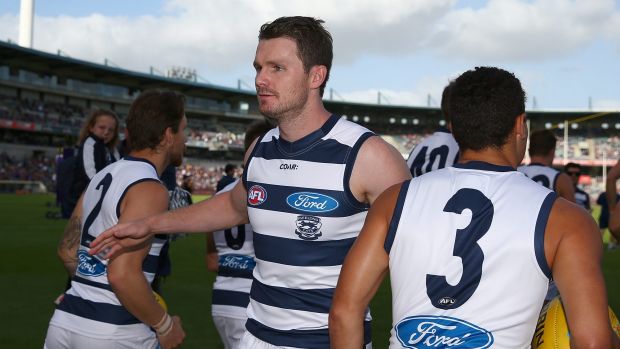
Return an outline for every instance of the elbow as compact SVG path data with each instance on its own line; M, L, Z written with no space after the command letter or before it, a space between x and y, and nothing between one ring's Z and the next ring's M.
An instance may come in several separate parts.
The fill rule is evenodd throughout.
M345 304L337 301L333 303L329 313L328 322L329 320L329 328L339 329L344 328L346 324L350 324L358 319L362 323L364 314L356 309Z
M128 284L127 280L129 280L129 273L123 270L113 269L108 269L108 273L107 275L108 281L111 287L115 292L118 290L122 290L124 286Z

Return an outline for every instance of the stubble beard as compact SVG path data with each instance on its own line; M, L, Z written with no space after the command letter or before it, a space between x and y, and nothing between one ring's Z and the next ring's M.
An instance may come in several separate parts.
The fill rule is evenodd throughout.
M293 119L299 116L303 110L308 100L309 92L301 88L300 88L297 93L290 94L290 100L276 105L271 108L265 108L259 105L259 110L264 116L278 124L282 123L284 121ZM276 97L277 98L281 97L279 93Z

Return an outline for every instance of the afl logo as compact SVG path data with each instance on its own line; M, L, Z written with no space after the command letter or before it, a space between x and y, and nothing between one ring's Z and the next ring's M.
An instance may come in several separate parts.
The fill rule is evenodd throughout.
M262 186L258 185L253 185L248 191L248 204L255 206L259 205L265 202L267 196L267 192L266 191Z

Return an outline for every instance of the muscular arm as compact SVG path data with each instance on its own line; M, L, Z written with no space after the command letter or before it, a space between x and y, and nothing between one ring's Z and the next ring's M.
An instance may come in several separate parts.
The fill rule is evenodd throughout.
M559 173L555 186L555 190L559 196L571 202L576 202L575 197L575 193L574 186L571 179L568 175L564 173Z
M77 249L78 249L81 236L82 199L82 197L80 197L72 214L68 221L61 239L59 242L57 249L57 254L61 261L62 261L65 268L70 277L74 276L77 268Z
M350 184L351 189L356 198L360 201L372 204L377 197L385 190L392 185L400 183L411 178L411 174L404 159L400 153L392 146L379 137L375 136L368 139L363 143L360 149L352 172Z
M112 259L108 263L108 279L113 290L125 308L142 322L150 326L157 324L166 312L156 301L152 295L152 291L142 271L142 264L151 246L150 241ZM168 191L159 183L151 181L137 184L130 189L122 203L119 222L129 221L166 211L168 207Z
M599 231L592 217L579 207L559 198L554 204L550 215L545 234L545 253L564 304L568 324L571 330L571 348L619 348L613 344L612 331L608 315L608 305L604 279L601 268L602 251Z
M375 202L369 212L361 233L349 252L344 262L335 292L329 316L329 327L331 348L353 348L357 349L363 347L363 322L366 309L388 271L388 255L384 249L384 243L400 188L400 185L395 185L384 192Z
M246 205L247 191L240 180L232 190L190 206L156 215L140 220L119 224L107 230L98 236L91 244L90 254L97 254L104 250L103 258L110 258L118 254L121 250L143 243L150 235L160 233L198 233L211 232L247 223L249 222ZM252 149L252 146L246 155L246 160Z

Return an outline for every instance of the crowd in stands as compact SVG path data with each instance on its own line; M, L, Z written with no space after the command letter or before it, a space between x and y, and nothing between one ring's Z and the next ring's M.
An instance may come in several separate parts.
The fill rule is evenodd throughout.
M58 127L65 127L77 130L80 128L88 111L83 108L62 103L44 102L39 100L17 99L4 96L0 96L0 119L23 122L36 123L47 126Z
M13 180L38 181L43 182L49 191L53 191L55 187L56 173L56 168L55 159L43 155L30 157L31 158L17 159L16 157L10 156L5 152L0 152L0 180Z

